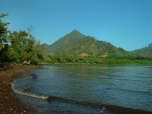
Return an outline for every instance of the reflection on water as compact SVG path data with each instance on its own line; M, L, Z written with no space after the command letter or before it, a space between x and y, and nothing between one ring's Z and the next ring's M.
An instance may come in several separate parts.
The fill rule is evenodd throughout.
M34 71L33 73L36 78L28 77L21 79L16 80L15 83L16 88L22 91L27 91L31 92L35 94L50 96L56 96L65 98L69 99L73 99L77 101L88 101L94 103L98 103L111 104L126 107L145 110L152 111L152 67L148 66L113 66L91 65L51 65L49 66L45 66L42 68ZM79 110L79 113L88 114L91 112L94 114L102 114L101 109L94 109L90 107L84 107L66 103L56 102L48 103L45 101L39 101L35 99L33 100L29 100L28 101L29 97L25 97L21 99L36 106L41 110L43 114L44 114L52 110L53 111L74 111L74 112ZM60 113L58 112L53 114ZM69 114L71 113L66 113Z

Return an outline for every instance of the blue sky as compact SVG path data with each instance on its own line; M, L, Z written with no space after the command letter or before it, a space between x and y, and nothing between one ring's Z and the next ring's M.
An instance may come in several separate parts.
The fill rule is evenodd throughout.
M10 15L6 19L10 22L9 26L11 30L21 30L26 29L32 26L32 33L39 41L51 44L62 36L74 29L76 29L83 33L88 35L95 36L98 40L102 40L110 42L119 47L124 48L128 50L132 50L143 47L149 44L152 40L152 0L0 0L0 11L6 12Z

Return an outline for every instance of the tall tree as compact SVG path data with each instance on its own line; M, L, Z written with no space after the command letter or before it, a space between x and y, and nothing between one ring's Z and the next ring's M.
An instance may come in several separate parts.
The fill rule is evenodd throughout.
M8 49L8 45L7 42L8 44L7 40L8 36L7 38L8 34L8 31L7 26L8 28L8 23L4 22L3 18L8 15L4 13L0 13L0 62L2 63L8 61L8 54L7 53Z

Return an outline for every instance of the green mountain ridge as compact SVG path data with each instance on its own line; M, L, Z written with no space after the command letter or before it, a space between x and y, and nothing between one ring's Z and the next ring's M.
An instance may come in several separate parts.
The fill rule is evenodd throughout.
M107 56L114 55L114 54L118 56L118 55L122 55L126 53L127 53L127 51L121 48L118 48L110 43L103 41L96 40L94 37L85 35L76 30L73 31L67 34L63 37L58 40L50 46L50 53L53 55L73 55L80 56L82 53L82 55L91 56Z
M145 57L152 58L152 44L151 42L148 46L140 49L138 49L134 51L133 50L133 54L137 55L135 56Z
M57 63L90 63L109 64L152 64L152 44L144 48L133 51L128 51L122 48L117 47L110 43L105 41L100 41L98 40L94 37L82 34L82 33L76 30L73 30L73 31L69 33L62 37L51 45L49 47L49 54L50 62Z

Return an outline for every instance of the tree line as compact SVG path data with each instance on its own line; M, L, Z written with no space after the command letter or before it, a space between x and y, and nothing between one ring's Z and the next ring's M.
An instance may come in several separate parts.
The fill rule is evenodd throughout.
M26 30L18 31L11 32L8 28L9 23L5 22L4 19L7 15L3 13L0 13L0 63L18 63L33 64L37 64L42 61L43 61L44 58L43 55L40 42L36 41L34 37L32 36L30 32Z
M8 25L10 24L7 22L5 22L5 17L8 16L4 13L0 13L0 64L7 63L12 63L31 64L50 63L78 63L97 64L129 64L127 63L135 64L133 63L142 64L152 64L152 58L150 57L144 57L135 53L129 52L123 51L125 50L118 51L114 53L109 53L106 57L94 55L88 54L90 55L83 54L83 55L69 53L65 53L65 52L59 49L60 52L62 52L61 54L59 53L55 54L51 54L50 47L48 44L42 44L34 38L29 30L13 31L13 32L9 30ZM81 49L79 48L78 48L79 50Z

